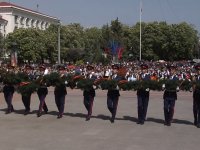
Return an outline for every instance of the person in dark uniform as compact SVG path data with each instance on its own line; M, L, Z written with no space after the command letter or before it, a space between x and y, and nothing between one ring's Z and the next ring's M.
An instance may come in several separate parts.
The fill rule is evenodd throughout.
M194 121L194 125L199 128L200 128L200 64L198 64L195 66L195 70L196 68L197 73L193 80L194 81L198 84L194 85L193 90L193 109Z
M111 120L110 118L111 123L114 123L116 115L118 104L120 94L119 91L118 87L114 88L116 89L108 89L107 96L107 105L109 112L110 110L111 116ZM112 79L117 81L121 80L121 76L120 78L117 73L119 68L119 66L117 65L112 65L113 72L112 77Z
M175 73L176 69L175 65L171 65L167 68L169 68L168 83L166 83L165 87L164 85L165 89L164 94L163 93L164 105L164 115L165 121L164 125L171 126L171 123L173 119L174 112L175 102L177 99L177 93L178 87L176 83L175 82L179 80L178 76Z
M25 110L24 115L28 115L30 112L30 108L31 94L33 93L28 93L30 92L26 93L21 93L22 95L22 101L25 107Z
M14 91L14 86L10 84L5 84L3 88L4 97L7 104L7 109L6 114L8 114L14 111L13 105L12 104L12 100L13 96L15 89Z
M2 91L4 95L5 100L7 104L7 107L6 114L8 114L14 111L14 109L12 103L13 95L15 91L15 89L12 83L8 82L2 78L2 79L4 86ZM14 66L7 65L9 66L7 66L8 72L8 73L12 73L14 72L13 68L14 70ZM9 77L12 77L10 74ZM6 77L8 77L7 75Z
M92 86L89 90L84 90L83 93L84 101L83 99L84 105L85 107L88 113L87 113L86 117L86 121L89 121L91 117L92 113L92 109L95 95L96 95L95 90ZM87 68L87 73L86 78L94 80L98 78L95 76L93 71L94 67L90 65L88 65Z
M24 115L28 115L30 112L30 108L31 98L32 92L23 92L22 94L21 92L22 100L22 101L25 107ZM32 73L33 67L29 66L31 65L26 65L25 68L25 72L28 76L29 79L27 80L31 81L32 79L32 75L33 77ZM19 85L21 86L25 86L31 82L23 82Z
M65 97L67 94L66 86L65 83L60 83L56 84L54 91L56 105L57 107L59 112L58 113L57 118L59 119L63 117L64 110L65 104ZM61 78L64 76L65 68L64 66L60 66L59 69L59 71Z
M147 109L148 109L149 97L149 88L141 88L137 90L137 96L138 104L137 102L138 116L138 120L137 124L139 124L143 125L146 119ZM141 74L139 75L139 79L137 80L142 81L146 81L150 80L150 74L148 72L148 65L144 64L143 64L139 67L141 67Z
M40 101L39 107L37 115L39 118L42 114L42 108L46 114L48 112L48 108L45 101L46 96L48 93L48 89L44 81L43 82L43 77L42 77L44 74L45 68L43 65L39 67L40 72L39 83L39 87L37 91L37 94Z

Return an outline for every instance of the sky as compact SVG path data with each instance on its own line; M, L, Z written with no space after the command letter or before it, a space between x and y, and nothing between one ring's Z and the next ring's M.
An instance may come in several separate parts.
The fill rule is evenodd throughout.
M189 24L193 25L195 29L196 29L200 32L200 0L3 0L5 1L13 3L20 6L34 10L37 10L37 3L39 6L39 11L48 15L56 17L61 20L62 24L79 23L85 27L100 27L106 24L110 24L111 20L115 20L118 16L119 21L127 25L131 26L139 22L140 14L140 1L142 1L142 21L146 22L161 21L165 21L170 24L173 23L187 22Z

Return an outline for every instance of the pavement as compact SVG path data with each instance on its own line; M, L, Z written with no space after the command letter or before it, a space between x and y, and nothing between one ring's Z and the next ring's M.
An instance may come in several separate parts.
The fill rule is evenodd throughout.
M110 114L106 105L106 97L107 91L97 90L93 108L93 114L90 121L85 121L85 117L86 111L83 104L83 95L81 90L73 89L75 90L68 89L68 95L66 96L65 113L63 119L57 119L57 109L54 100L53 88L50 88L46 101L50 112L37 119L36 114L39 105L39 101L36 94L32 94L31 105L32 113L26 116L23 115L24 106L23 105L19 94L15 93L13 99L13 104L16 111L10 114L5 114L6 103L5 105L3 94L0 92L0 150L157 150L199 150L200 144L200 130L193 125L192 100L192 93L188 92L179 92L175 108L174 120L171 127L164 126L163 104L162 92L151 91L147 116L147 120L144 125L140 125L136 124L137 120L137 99L135 91L121 91L121 92L115 124L110 123Z

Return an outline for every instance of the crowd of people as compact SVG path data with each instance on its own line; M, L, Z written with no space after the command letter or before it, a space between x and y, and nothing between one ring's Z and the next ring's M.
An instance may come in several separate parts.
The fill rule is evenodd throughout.
M148 62L146 61L142 62L136 61L134 62L126 62L118 64L103 65L101 64L88 64L76 66L72 64L54 66L50 67L46 65L40 65L36 66L26 65L19 67L6 66L2 66L1 69L8 72L12 72L16 74L19 72L23 72L27 74L31 80L37 80L38 78L53 72L58 72L61 78L70 74L75 76L78 75L88 79L97 80L102 78L110 80L114 80L118 81L125 80L128 82L153 80L157 81L162 79L166 79L175 81L182 80L187 80L192 83L193 82L197 83L200 82L200 65L186 61L172 62L166 62L162 61L156 62ZM165 125L170 126L173 119L175 103L177 99L177 95L178 87L174 90L168 90L163 84L164 95L163 93L164 105L164 115ZM140 88L142 89L137 89L138 119L137 123L142 125L145 123L148 107L149 98L150 92L150 88ZM55 102L58 109L58 114L57 118L61 118L63 117L65 102L65 96L67 95L66 82L62 84L55 85L54 93L55 97ZM107 107L111 114L111 123L114 123L117 110L118 103L120 95L120 91L118 87L114 89L108 89L107 96ZM200 88L197 84L193 84L192 88L193 92L193 103L194 125L200 129ZM46 95L48 94L48 86L43 82L41 78L37 92L40 102L37 115L39 118L42 114L43 109L48 114L48 108L45 102ZM92 109L93 103L95 96L95 91L96 87L92 86L88 91L88 89L83 91L84 105L88 112L86 115L86 121L90 120L92 113ZM15 91L15 85L8 84L4 83L3 90L5 100L8 106L6 114L13 112L14 108L12 104L12 98ZM31 93L22 94L22 101L25 107L25 115L29 114L30 110L30 105ZM19 86L23 86L29 83L23 83Z

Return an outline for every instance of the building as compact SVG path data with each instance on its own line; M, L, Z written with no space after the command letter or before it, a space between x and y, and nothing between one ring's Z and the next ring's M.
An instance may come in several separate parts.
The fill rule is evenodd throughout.
M2 36L5 37L6 31L6 26L8 22L7 20L3 19L1 15L0 16L0 33L2 33Z
M32 10L6 2L0 2L0 32L4 35L6 36L7 34L12 32L16 29L21 28L37 28L43 30L44 30L49 27L50 24L58 24L59 22L59 20L57 18L41 13L37 11Z
M35 28L43 30L47 29L50 25L51 24L60 24L60 20L55 17L50 16L42 13L19 6L16 5L11 3L5 2L0 2L0 34L2 34L4 39L9 33L10 33L19 28ZM17 65L17 52L13 49L10 54L11 62L12 67ZM1 50L4 54L3 58L7 58L7 53L3 49Z

